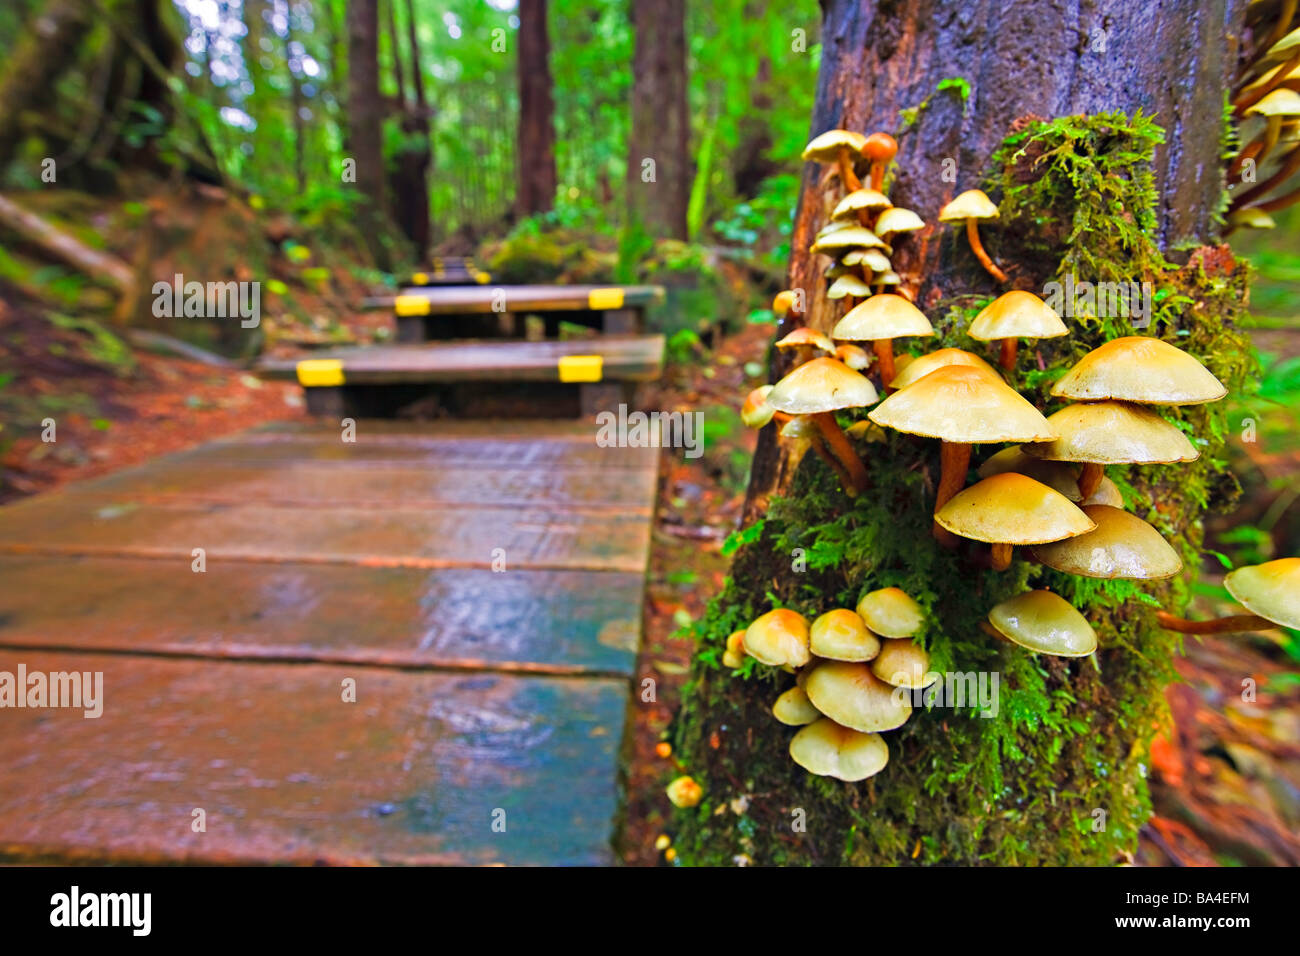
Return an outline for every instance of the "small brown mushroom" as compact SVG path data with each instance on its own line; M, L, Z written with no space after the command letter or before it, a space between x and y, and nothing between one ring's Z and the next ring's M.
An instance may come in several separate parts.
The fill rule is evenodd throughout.
M941 209L938 217L940 222L964 222L969 243L974 254L983 267L999 282L1007 282L1007 276L993 261L982 246L978 231L979 220L993 219L999 216L998 210L986 194L976 188L960 194Z

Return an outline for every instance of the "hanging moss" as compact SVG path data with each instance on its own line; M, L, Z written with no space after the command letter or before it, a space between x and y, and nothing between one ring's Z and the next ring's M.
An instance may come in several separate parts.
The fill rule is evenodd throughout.
M682 864L729 864L742 855L757 864L1109 864L1135 848L1139 829L1151 812L1145 779L1150 738L1167 717L1163 689L1173 678L1179 637L1155 626L1154 609L1183 604L1181 579L1170 582L1100 581L1059 573L1018 557L1006 573L982 569L973 541L952 552L933 544L929 513L939 469L937 443L890 431L882 441L858 443L872 479L871 492L849 500L816 455L804 458L788 495L773 502L763 521L735 535L732 575L695 629L698 653L677 722L676 753L706 792L700 806L678 812L675 846ZM1244 307L1248 275L1224 249L1196 251L1184 265L1169 261L1153 239L1158 224L1151 158L1164 133L1148 116L1112 114L1024 123L994 156L989 192L1001 198L997 253L1025 279L1151 283L1153 301L1151 327L1134 330L1128 318L1090 314L1066 317L1072 335L1022 349L1013 385L1049 414L1062 405L1048 396L1053 383L1083 354L1111 338L1134 333L1159 336L1198 357L1231 389L1240 390L1254 373L1246 337L1236 326ZM791 761L787 749L792 732L770 716L770 704L794 677L750 660L736 673L720 665L725 638L771 607L790 606L810 618L835 606L853 606L865 590L898 585L925 607L927 624L920 635L935 671L997 674L997 716L981 716L976 706L919 709L903 728L885 735L891 760L882 773L858 785L809 775ZM1152 523L1178 548L1190 569L1199 565L1200 517L1237 494L1225 462L1226 421L1222 403L1166 411L1197 442L1202 457L1187 465L1109 468L1131 511ZM1101 649L1091 658L1072 660L1036 655L986 634L979 625L993 605L1031 587L1051 588L1084 612L1098 633ZM986 299L962 295L939 303L927 351L950 345L983 352L964 332Z

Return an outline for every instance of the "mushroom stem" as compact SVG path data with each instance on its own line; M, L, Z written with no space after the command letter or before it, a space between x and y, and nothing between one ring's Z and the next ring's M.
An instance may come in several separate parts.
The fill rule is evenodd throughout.
M1283 116L1279 115L1269 115L1267 119L1266 127L1264 135L1264 144L1261 151L1261 159L1269 153L1276 145L1280 137Z
M882 161L873 161L871 165L871 170L870 174L871 188L877 191L882 191L885 172L886 162Z
M1300 187L1281 196L1262 202L1258 203L1253 207L1264 212L1271 212L1279 210L1300 201Z
M1240 172L1247 160L1254 159L1259 152L1263 145L1263 141L1262 137L1257 137L1242 150L1238 154L1229 168L1228 173L1229 178L1237 176Z
M1018 348L1018 339L1014 337L1000 339L1001 352L1000 350L1000 364L1002 368L1009 371L1014 370L1016 365Z
M1242 94L1233 104L1235 112L1240 115L1248 108L1258 102L1288 79L1291 72L1300 62L1300 49L1295 54L1272 74L1271 78L1257 89L1248 94Z
M846 488L850 487L851 479L845 468L833 454L828 449L825 442L820 436L810 441L814 450L831 469Z
M842 184L847 193L855 192L863 187L853 169L853 165L847 145L839 148L838 159L838 168Z
M848 438L838 424L832 412L820 412L811 416L820 430L830 451L842 464L847 474L846 490L852 497L866 489L869 479L865 466L857 454Z
M966 229L968 240L974 254L984 268L999 282L1007 282L1007 276L993 261L983 247L978 234L978 220L974 218L967 218L966 223Z
M1233 203L1233 209L1244 207L1257 197L1265 195L1275 187L1283 183L1300 168L1300 147L1293 149L1286 159L1273 175L1266 180L1254 186L1235 199Z
M991 546L992 559L991 566L993 570L1000 571L1006 570L1009 566L1011 561L1013 550L1013 545L1008 543L993 543Z
M878 366L881 377L882 386L888 391L888 385L896 376L894 356L891 339L879 339L872 342L874 352L877 358Z
M1194 621L1172 615L1164 611L1160 611L1156 613L1160 624L1163 628L1189 634L1206 634L1261 630L1268 630L1277 626L1261 616L1250 614L1236 615L1202 621Z
M965 484L971 453L971 445L944 441L941 445L941 468L940 479L936 494L934 513L938 512ZM934 537L945 547L952 548L957 544L956 536L935 522L932 529Z
M1098 463L1089 462L1084 464L1077 483L1082 498L1086 500L1094 494L1104 476L1104 466Z

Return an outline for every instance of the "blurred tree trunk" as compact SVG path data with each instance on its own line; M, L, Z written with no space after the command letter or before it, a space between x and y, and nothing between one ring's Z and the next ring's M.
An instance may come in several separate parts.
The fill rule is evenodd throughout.
M518 54L519 116L517 161L518 187L515 210L520 217L549 211L553 207L557 185L552 81L549 66L548 9L546 0L519 0Z
M410 240L418 261L425 255L429 242L429 210L428 175L431 158L429 138L429 112L425 99L418 44L411 0L407 0L408 38L411 54L413 99L408 98L401 49L402 44L396 22L395 7L397 0L388 0L388 22L395 75L402 142L392 160L390 179L395 220L405 236Z
M24 138L26 121L50 103L55 91L55 82L65 69L75 63L78 49L92 24L91 7L83 0L49 0L35 17L28 22L7 61L0 70L0 170L4 169L14 158Z
M692 180L689 147L690 121L687 98L687 52L685 30L685 0L630 0L635 36L627 182L629 224L654 238L686 238L688 210Z
M889 501L848 503L815 455L796 463L771 424L760 433L742 524L765 520L736 552L726 590L697 631L700 647L678 718L676 756L704 788L706 804L678 815L675 844L684 863L728 864L743 854L757 863L1107 863L1132 850L1150 810L1144 776L1175 642L1137 599L1101 604L1104 590L1080 578L1078 603L1100 633L1101 649L1085 663L1028 654L982 636L978 626L989 608L1044 572L1019 561L1000 576L929 540L928 509L938 462L933 444L890 433L884 443L861 443L876 488L892 490ZM894 133L901 144L889 198L934 223L938 209L956 194L1004 174L990 160L1007 135L1039 119L1116 111L1154 115L1167 137L1154 153L1155 227L1147 234L1172 258L1213 239L1223 189L1224 95L1238 66L1238 40L1247 0L1177 0L1157 5L1101 0L1082 6L1035 0L1012 5L996 0L822 0L824 44L810 137L833 128ZM747 681L715 663L727 634L773 606L771 595L814 616L883 583L903 582L933 610L928 631L960 671L1003 672L1002 707L1066 708L1065 728L1017 715L1015 725L946 710L916 711L906 726L886 735L891 761L880 774L858 785L812 778L787 756L790 731L772 719L771 702L792 680L762 667ZM974 261L958 229L934 228L896 240L893 265L938 332L921 349L969 345L952 318L1000 291ZM1147 331L1196 348L1217 373L1248 367L1243 338L1231 325L1246 281L1229 256L1215 250L1225 271L1207 278L1194 267L1161 272L1198 303L1173 327ZM825 260L806 251L844 191L826 166L807 164L795 221L788 283L807 292L807 325L828 333L849 303L826 299ZM1151 480L1128 473L1181 553L1194 557L1202 505L1232 483L1208 461ZM1018 287L1042 292L1061 259L1027 260L1021 235L1043 227L1025 218L989 226L987 239ZM871 547L825 565L801 567L789 548L842 547L818 536L823 525L875 533ZM1059 369L1099 341L1097 328L1073 322L1070 338L1039 344L1037 354ZM772 351L770 382L789 371L791 357ZM970 83L969 97L938 85L958 75ZM1157 600L1176 601L1177 584L1160 583ZM1015 382L1041 404L1046 385ZM1104 223L1130 210L1090 210ZM1016 174L1043 176L1028 157ZM1221 432L1202 457L1222 453ZM1086 205L1078 194L1067 193L1064 202ZM920 542L901 540L919 529Z
M384 105L379 86L378 37L379 27L378 0L348 0L346 25L348 34L347 156L355 161L355 186L368 201L362 210L362 232L367 238L377 262L387 264L381 238L386 209L384 184L383 137Z

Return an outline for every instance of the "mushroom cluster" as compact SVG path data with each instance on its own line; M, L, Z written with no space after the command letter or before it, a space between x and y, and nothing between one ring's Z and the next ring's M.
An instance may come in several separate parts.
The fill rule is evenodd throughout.
M1297 3L1289 0L1279 5L1252 4L1251 31L1258 40L1240 72L1232 97L1233 116L1241 126L1239 138L1244 145L1229 168L1229 180L1240 178L1246 188L1235 191L1228 218L1229 228L1275 228L1271 213L1300 201L1300 188L1285 189L1300 168L1300 29L1289 29L1297 10ZM1249 165L1254 175L1244 175Z
M894 243L927 228L920 215L892 205L887 189L888 168L898 149L892 137L833 129L810 142L804 158L826 164L842 189L810 251L828 256L826 298L849 306L828 334L811 326L794 290L781 293L773 309L800 322L775 345L794 361L786 376L747 395L741 417L753 428L775 422L796 455L813 448L852 498L869 489L871 457L887 452L889 431L939 442L939 475L931 476L933 535L939 544L997 572L1009 569L1017 546L1023 559L1064 574L1101 579L1163 580L1181 571L1181 558L1155 527L1128 510L1118 485L1104 474L1107 466L1186 463L1200 455L1192 438L1158 409L1218 401L1227 390L1198 359L1158 337L1138 335L1116 338L1087 353L1055 383L1050 396L1066 405L1042 410L1016 389L1022 342L1065 338L1072 330L1042 298L1024 289L1004 290L975 315L964 333L995 350L988 358L954 346L916 354L895 351L895 340L914 348L936 332L893 267ZM811 621L788 608L770 610L728 638L722 662L734 671L749 657L796 676L771 707L778 722L798 728L789 747L792 760L813 774L857 782L878 773L890 760L885 734L902 726L912 714L911 693L934 682L925 648L916 640L925 622L920 604L896 587L866 593L855 608L832 608ZM1098 650L1098 635L1083 613L1059 594L1035 584L1031 570L1030 589L992 606L981 626L990 636L1040 654L1080 659ZM1213 622L1190 622L1161 613L1163 626L1196 633L1279 623L1300 626L1300 558L1229 574L1228 587L1251 613ZM980 243L979 225L998 219L998 207L980 190L966 190L935 216L940 223L963 223L972 254L998 283L1009 279ZM978 445L993 446L970 481L972 458ZM1266 139L1284 137L1290 128L1285 120L1266 129ZM1282 84L1276 84L1256 99L1263 104Z
M796 683L777 698L772 708L775 718L785 725L799 727L788 747L793 761L811 773L856 782L878 773L888 763L889 749L881 734L904 725L912 711L909 691L924 688L933 680L926 651L913 640L925 622L920 605L897 587L888 587L864 593L855 609L835 607L810 622L792 609L771 610L728 638L723 664L737 669L747 654L761 663L796 673Z

